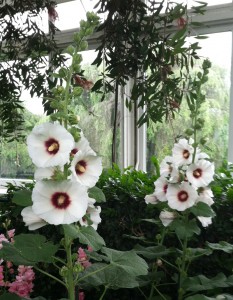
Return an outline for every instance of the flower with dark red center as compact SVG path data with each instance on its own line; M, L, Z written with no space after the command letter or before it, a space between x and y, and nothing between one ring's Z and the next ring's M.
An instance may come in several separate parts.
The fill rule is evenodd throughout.
M178 166L190 164L192 161L192 155L194 151L194 149L187 139L180 139L177 144L176 142L172 150L173 154L173 159Z
M198 199L198 194L195 188L191 186L188 182L184 182L180 185L176 184L170 184L168 187L166 195L168 200L168 206L173 209L175 209L179 211L183 211L190 207L192 207L196 202L197 197Z
M89 198L87 192L87 188L77 182L67 181L52 181L49 180L45 181L40 181L36 182L35 186L32 193L32 199L33 203L32 208L34 214L48 223L56 225L63 224L70 224L79 221L85 215L88 206Z
M96 155L91 154L93 153L88 151L87 152L83 152L80 150L75 154L73 159L71 165L70 169L72 173L72 179L73 181L77 181L82 184L88 187L93 187L96 183L97 182L102 171L102 167L101 158L96 156Z
M27 139L28 152L34 164L38 167L45 168L47 167L62 166L68 162L69 162L70 154L71 151L74 147L74 138L64 127L59 124L49 123L44 123L39 125L35 126L31 133Z
M44 144L45 144L46 151L51 155L55 155L59 150L59 142L56 140L52 138L50 139L48 139L47 142L46 140Z
M167 201L166 194L168 186L168 182L166 178L162 176L160 177L155 181L154 186L155 184L155 189L154 194L158 199L159 200L163 202L163 201Z
M81 135L81 136L80 140L76 143L75 142L75 146L73 150L72 148L71 154L74 156L78 151L87 152L88 152L93 155L97 155L96 154L90 146L88 140L83 136L85 135Z
M214 164L204 159L200 159L195 163L190 165L187 170L186 173L187 178L190 183L194 186L199 188L200 187L204 187L208 186L211 181L213 180L214 172Z
M59 192L55 192L51 197L51 201L54 206L55 207L59 209L65 209L69 206L71 202L68 194L67 193Z

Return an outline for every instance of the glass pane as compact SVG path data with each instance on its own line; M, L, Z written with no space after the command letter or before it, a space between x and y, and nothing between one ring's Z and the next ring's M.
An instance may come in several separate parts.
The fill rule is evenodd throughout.
M85 89L82 95L77 101L76 112L80 119L80 126L84 133L84 134L89 141L91 146L102 158L102 162L104 167L106 168L111 166L112 136L114 120L114 95L108 95L101 101L102 94L92 93ZM90 81L95 82L99 79L99 74L103 72L103 66L100 66L97 70L97 67L90 65L96 56L96 52L92 50L82 52L83 59L82 64L82 68L85 70L84 75L86 79ZM120 111L118 111L117 120L117 163L119 163L120 139Z
M86 12L89 11L93 11L93 9L96 3L95 1L87 0L76 0L74 1L67 2L60 4L57 5L56 10L58 14L58 19L55 23L56 27L60 30L65 30L74 28L78 28L81 20L85 20L86 18Z
M207 146L210 148L205 150L214 160L217 167L221 165L222 161L227 158L228 142L229 110L230 73L231 61L231 35L230 31L225 33L218 33L209 35L207 39L199 41L202 48L198 52L203 58L208 57L212 63L208 82L203 87L203 89L206 93L206 101L202 107L202 116L205 120L205 124L202 131L203 135L207 137L208 141ZM150 156L156 155L160 162L166 155L170 155L174 142L176 136L184 133L184 130L188 128L190 124L189 112L184 102L175 120L170 123L157 124L153 124L149 126L147 133L148 142L147 146L148 158L148 171L151 170Z

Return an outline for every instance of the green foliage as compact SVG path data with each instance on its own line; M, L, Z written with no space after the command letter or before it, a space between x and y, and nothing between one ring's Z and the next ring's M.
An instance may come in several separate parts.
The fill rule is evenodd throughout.
M150 120L154 122L161 122L164 117L168 118L174 116L175 108L181 104L185 87L187 81L184 75L194 65L194 61L199 58L197 52L199 46L197 42L191 44L187 47L186 38L189 34L191 28L195 27L195 23L189 23L187 9L187 5L162 1L161 3L154 1L145 2L138 0L119 1L116 6L113 1L100 0L96 6L99 8L99 13L108 13L104 23L100 25L98 30L104 32L100 46L98 48L98 54L94 63L98 66L105 60L105 72L101 80L97 81L93 89L94 90L104 87L103 95L114 90L114 82L124 87L131 77L134 79L131 95L127 95L127 107L131 108L133 102L138 108L145 107L145 112L138 121L139 126ZM181 28L176 27L173 36L169 30L181 17L186 21ZM198 5L191 10L198 14L203 14L206 4L204 5ZM174 71L175 67L179 69L178 75Z
M70 238L74 239L78 238L80 243L83 244L90 246L94 251L97 251L102 248L105 244L105 243L103 239L96 231L93 227L90 226L78 228L74 225L63 225L64 230L65 232Z
M23 85L25 90L29 90L31 95L41 96L47 94L49 88L55 84L50 79L51 70L64 62L54 38L55 28L52 23L50 26L51 31L49 35L41 29L35 17L39 15L43 11L54 5L54 1L47 0L25 1L20 0L3 4L0 9L1 29L0 28L2 42L0 48L0 68L1 78L0 82L2 87L0 93L1 138L2 136L9 141L18 140L22 140L24 127L23 106L20 100ZM48 67L46 55L48 55L53 52L50 63L52 67ZM45 72L40 71L44 68L46 68Z
M101 251L105 254L109 264L104 264L100 263L94 264L85 270L80 279L81 282L88 283L89 286L94 286L105 285L108 289L129 288L138 287L138 282L135 277L147 274L147 269L148 267L144 260L137 255L134 251L119 251L107 248L103 248Z
M58 246L50 242L48 242L44 236L37 234L22 234L14 237L14 244L8 243L5 242L2 249L0 251L0 255L3 259L8 260L18 265L34 265L39 262L53 262L53 255L58 251Z

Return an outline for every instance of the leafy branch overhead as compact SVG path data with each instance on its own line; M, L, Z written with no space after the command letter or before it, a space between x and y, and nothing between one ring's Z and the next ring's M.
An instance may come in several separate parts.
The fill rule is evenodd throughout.
M58 48L54 38L55 30L54 26L50 21L50 31L48 35L40 26L41 18L41 12L49 8L54 5L54 1L46 0L38 0L34 1L24 0L18 1L4 1L0 8L0 32L1 36L0 53L0 81L1 85L0 98L0 115L2 121L0 125L1 131L1 136L9 140L20 139L22 136L22 132L24 120L22 113L23 111L23 104L20 100L21 93L23 88L30 91L31 96L39 96L44 95L47 91L54 83L49 80L49 74L52 72L48 66L48 61L47 56L50 55L51 65L56 67L62 63L62 59L59 55L60 50Z
M138 107L145 107L146 111L138 121L138 126L150 120L162 122L163 117L174 117L175 112L180 106L184 93L188 89L185 74L189 73L189 68L192 68L196 59L199 59L197 52L199 46L197 42L187 44L187 38L191 33L193 28L200 25L189 19L189 14L195 15L203 13L206 4L199 3L191 9L191 13L187 10L187 5L170 2L147 1L147 5L139 0L108 1L104 0L100 0L97 4L100 13L107 13L106 21L100 25L98 30L103 33L100 46L97 48L98 54L96 59L93 64L99 65L104 61L106 66L105 72L100 80L94 85L93 92L103 86L103 96L110 91L114 91L114 86L115 82L125 87L130 78L134 79L131 95L127 95L126 104L131 110L133 102Z

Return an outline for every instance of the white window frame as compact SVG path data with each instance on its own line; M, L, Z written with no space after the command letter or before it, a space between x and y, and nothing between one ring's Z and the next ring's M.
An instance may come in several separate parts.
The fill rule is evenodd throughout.
M123 168L130 166L134 166L136 169L146 171L146 126L145 124L139 128L135 128L135 119L134 108L130 112L125 105L125 99L122 99L121 108L121 163ZM230 3L212 6L208 6L204 15L197 16L193 16L192 20L196 22L202 22L204 26L194 30L199 34L207 34L225 32L229 32L233 33L233 2ZM231 83L230 94L230 105L229 128L229 137L228 160L233 163L233 85ZM74 29L58 32L55 36L60 47L64 47L70 43L71 43L73 34L79 29L74 27ZM98 46L98 38L101 34L97 33L92 36L88 41L90 51L94 49ZM132 85L132 81L130 80L126 87L127 91L126 95L130 92ZM233 83L233 74L232 63L231 66L231 82ZM58 0L59 3L70 1L68 0ZM137 120L142 112L138 110ZM233 43L233 37L231 42ZM233 53L232 55L232 61L233 59ZM232 48L233 51L233 44Z

